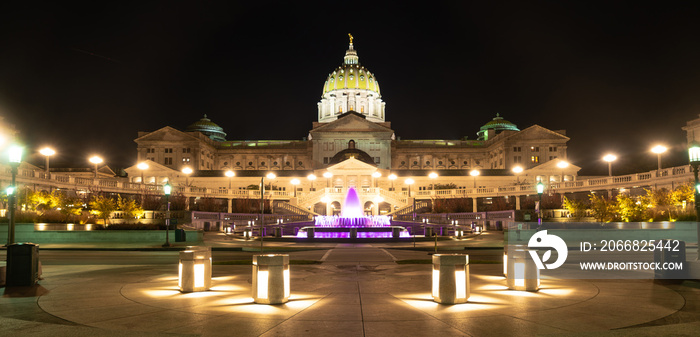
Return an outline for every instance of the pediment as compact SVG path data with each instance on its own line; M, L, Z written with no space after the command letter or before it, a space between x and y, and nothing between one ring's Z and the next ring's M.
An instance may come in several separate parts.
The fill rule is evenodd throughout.
M136 139L135 142L157 142L161 141L168 142L177 142L198 140L197 138L190 135L186 133L168 126L167 126L147 134L143 136Z
M378 169L377 167L354 158L350 158L337 164L328 167L327 170L335 175L344 175L353 173L356 174L370 174Z
M533 125L519 132L515 133L507 138L522 140L539 140L552 139L563 140L567 141L571 138L565 136L561 134L538 125Z
M330 132L388 132L393 133L393 130L389 128L367 120L365 118L352 114L348 114L338 119L318 127L310 131L311 133Z
M566 174L571 174L579 172L581 169L581 167L570 163L567 167L563 169L557 166L561 161L556 159L554 160L550 160L542 164L527 170L529 171L527 172L542 173L560 174L562 171Z

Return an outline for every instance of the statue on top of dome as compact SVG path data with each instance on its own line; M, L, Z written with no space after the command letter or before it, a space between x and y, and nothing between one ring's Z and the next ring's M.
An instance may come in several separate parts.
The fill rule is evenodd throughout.
M350 42L350 44L353 44L353 37L349 32L348 34Z

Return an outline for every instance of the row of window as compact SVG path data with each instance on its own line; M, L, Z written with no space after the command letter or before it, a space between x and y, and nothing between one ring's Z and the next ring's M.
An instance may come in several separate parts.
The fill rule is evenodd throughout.
M169 154L174 153L173 150L173 148L164 148L164 153ZM146 151L147 149L146 153L156 153L156 149L154 148L147 148ZM183 148L182 151L182 153L191 153L191 148Z
M539 152L539 147L537 146L531 146L530 149L531 152ZM522 152L522 147L517 146L519 147L513 147L513 152ZM549 152L555 152L557 151L557 147L555 146L550 146L549 148Z
M436 163L440 166L444 165L444 162L441 160ZM455 164L456 166L456 161L452 160L451 162L450 160L450 165L454 166ZM425 164L426 166L430 166L431 164L431 162L430 161L426 161ZM418 161L413 161L412 165L416 166L417 164L418 166ZM475 164L478 165L480 165L480 160L475 160ZM406 165L406 161L401 161L401 165L404 166ZM464 160L466 161L463 161L463 165L468 165L468 161Z

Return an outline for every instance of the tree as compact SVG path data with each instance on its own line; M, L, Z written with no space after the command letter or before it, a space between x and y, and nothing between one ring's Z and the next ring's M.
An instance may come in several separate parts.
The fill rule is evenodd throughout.
M117 209L123 212L124 217L127 221L127 223L131 220L139 218L145 213L142 207L139 206L135 200L128 198L123 198L119 194L117 201Z
M105 225L108 224L108 220L112 212L114 212L117 208L117 203L111 198L98 195L95 195L90 203L90 207L91 207L93 212L94 212L103 220Z
M616 207L615 203L611 200L603 196L599 196L595 194L590 194L589 198L591 202L591 209L593 216L596 220L596 221L607 222L615 221L616 217Z
M641 201L624 194L618 194L616 197L617 210L620 217L622 221L628 222L639 221L643 221L646 208Z
M572 218L580 219L586 215L587 205L584 201L573 199L571 199L564 197L563 207L568 210Z
M54 209L55 207L60 207L61 203L62 196L58 191L54 191L50 193L46 191L38 191L36 192L29 192L27 196L27 200L28 206L30 210L35 210L41 212Z

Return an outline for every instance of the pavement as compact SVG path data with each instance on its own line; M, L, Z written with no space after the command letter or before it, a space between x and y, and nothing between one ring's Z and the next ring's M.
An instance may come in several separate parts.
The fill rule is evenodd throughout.
M180 294L177 283L177 264L103 265L64 264L43 266L43 278L37 286L4 288L0 302L0 335L67 336L405 336L529 336L542 335L567 336L699 336L700 332L700 282L690 281L662 284L649 280L577 280L543 279L539 292L512 291L506 288L501 264L470 264L471 291L468 304L444 305L433 302L431 295L431 264L396 264L397 260L426 260L433 242L419 242L413 251L411 243L328 243L296 245L291 243L268 242L265 249L288 251L291 260L316 260L321 264L291 266L291 296L289 302L279 305L254 304L251 295L252 265L215 265L213 269L213 285L210 291ZM218 249L241 249L227 252L227 259L249 259L258 243L206 235L205 244L214 247L215 262ZM440 253L452 253L466 242L439 242ZM498 242L498 234L473 239L481 249L490 247L487 241ZM138 249L131 245L113 243L115 249ZM86 244L78 249L100 249Z

